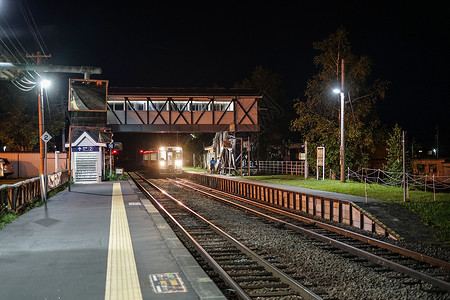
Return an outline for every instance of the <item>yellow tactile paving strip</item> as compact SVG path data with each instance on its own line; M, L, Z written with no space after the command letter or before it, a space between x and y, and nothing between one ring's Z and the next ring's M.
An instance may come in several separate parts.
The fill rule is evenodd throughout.
M105 294L105 300L114 299L128 299L126 300L142 299L142 296L137 271L132 244L127 217L121 190L120 183L113 183L113 189L110 231L108 256L107 272Z

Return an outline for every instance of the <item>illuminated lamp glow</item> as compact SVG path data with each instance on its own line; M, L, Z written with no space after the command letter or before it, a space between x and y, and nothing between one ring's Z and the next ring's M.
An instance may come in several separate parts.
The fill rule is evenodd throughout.
M44 79L43 79L40 84L41 84L42 89L43 88L47 88L49 87L51 83L50 80Z

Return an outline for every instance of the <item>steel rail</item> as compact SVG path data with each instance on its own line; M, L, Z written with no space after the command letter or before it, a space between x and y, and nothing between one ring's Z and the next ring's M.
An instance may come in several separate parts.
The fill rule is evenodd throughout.
M211 191L214 190L215 193L234 198L237 200L283 215L306 223L313 224L327 230L329 230L342 235L353 238L362 242L388 250L419 261L443 268L444 269L450 271L450 263L439 259L422 254L381 241L358 233L316 220L312 219L306 217L264 204L215 189L201 185L185 179L178 179L178 181L188 182L187 187L192 188L188 185L193 185L204 188ZM211 197L216 195L210 194ZM199 190L202 192L207 193L203 191Z
M217 233L226 238L226 239L240 250L254 259L256 263L275 275L284 283L288 285L292 290L299 293L304 299L315 300L323 299L321 297L315 294L301 284L295 281L286 274L271 264L267 262L260 256L221 229L187 206L177 199L172 196L164 190L139 175L145 182L169 198L204 222ZM151 196L159 207L163 208L161 204L152 196ZM175 219L172 216L171 219L181 226ZM203 248L199 244L198 246L209 256ZM165 214L170 214L165 209L164 210ZM219 265L218 267L224 272L225 272ZM189 234L186 230L185 234ZM189 235L192 239L194 238Z
M270 216L255 210L220 197L216 195L191 187L188 185L179 181L173 180L173 181L211 197L215 198L239 208L275 222L282 224L287 228L307 234L312 237L341 249L365 258L373 262L384 266L394 270L408 275L416 279L422 280L435 286L447 291L450 291L450 283L412 269L381 257L336 240L314 232L280 219ZM309 223L317 223L313 220L307 219ZM248 202L254 202L244 199ZM369 239L371 238L365 237L365 238Z
M135 183L138 187L154 204L158 206L159 210L163 212L179 229L182 234L191 244L205 260L212 269L235 291L237 295L240 299L249 300L251 299L245 292L223 269L207 252L195 239L164 207L157 199L153 197L143 185L136 179L132 176L130 176ZM136 174L141 180L145 181L149 184L152 184L147 181L140 175Z

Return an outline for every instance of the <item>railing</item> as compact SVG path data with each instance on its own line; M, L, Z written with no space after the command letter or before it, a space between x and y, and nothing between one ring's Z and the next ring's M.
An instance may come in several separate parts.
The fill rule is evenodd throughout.
M188 178L200 184L221 190L230 193L244 197L268 203L272 205L281 207L313 216L330 221L352 226L362 230L386 236L396 240L400 238L399 235L361 208L351 201L341 200L330 198L326 196L307 194L303 192L269 186L263 183L258 184L244 180L240 180L218 176L209 175L198 172L188 172Z
M0 215L7 212L16 212L25 206L26 204L31 203L36 199L41 197L40 178L36 177L10 185L0 185ZM48 191L52 190L69 181L68 170L58 172L55 172L47 175L48 187Z
M259 169L268 173L277 174L305 175L304 174L305 170L304 161L259 161Z
M347 179L352 179L358 181L370 183L375 183L380 185L399 186L403 186L403 172L391 172L378 169L373 169L363 168L356 172L349 169L348 168ZM408 189L421 189L425 191L433 191L437 192L449 190L450 188L450 176L424 175L417 175L405 173L405 184Z

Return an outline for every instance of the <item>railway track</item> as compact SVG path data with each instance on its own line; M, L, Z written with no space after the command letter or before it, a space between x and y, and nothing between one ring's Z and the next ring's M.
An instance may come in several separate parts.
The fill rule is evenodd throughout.
M170 180L174 183L189 189L194 190L207 196L253 213L259 217L266 219L279 224L286 228L309 235L312 238L325 243L327 248L336 253L342 252L348 254L364 259L380 266L394 270L412 278L426 282L443 291L450 292L450 263L412 251L366 236L341 228L309 218L258 202L200 185L184 179Z
M261 297L275 299L323 299L317 295L291 277L284 271L288 266L279 263L270 254L262 255L257 253L208 220L203 217L161 188L136 174L130 173L131 177L139 187L160 211L178 227L177 231L182 233L184 240L189 242L210 266L235 292L240 299L257 299Z
M423 291L425 296L417 296L418 299L450 299L449 286L449 262L442 261L364 236L313 220L257 202L231 195L192 183L185 180L170 180L171 184L165 180L159 182L168 187L176 184L185 190L179 193L184 202L188 202L188 198L198 198L194 194L201 193L206 196L224 202L246 212L247 218L257 219L265 223L270 223L272 228L286 232L293 232L299 236L308 236L311 244L346 260L351 261L369 270L377 277L385 277L388 282L395 281L407 290L411 287ZM314 289L315 282L300 280L298 273L294 277L307 286L310 287L323 297L329 299L337 299L332 296L327 295L327 288L322 283L318 283L319 288ZM285 259L280 259L279 254L272 251L262 254L270 261L281 260L280 268L289 274L293 273ZM247 270L244 259L244 265L238 266L231 264L225 265L224 270L234 273L246 273L240 269ZM210 252L220 260L227 260L225 248ZM257 291L253 290L253 296L262 296L267 290ZM260 268L249 263L250 268ZM223 215L228 214L228 209L224 209ZM197 210L202 210L201 204L198 204ZM247 278L243 275L245 277L235 280L238 282ZM196 192L186 192L187 188ZM371 298L383 299L383 297L373 297ZM209 250L209 245L204 247ZM292 292L282 291L288 294ZM194 199L192 203L198 202ZM249 218L250 214L255 215ZM225 257L220 256L225 253ZM260 248L259 253L263 252ZM277 296L281 298L286 296Z

